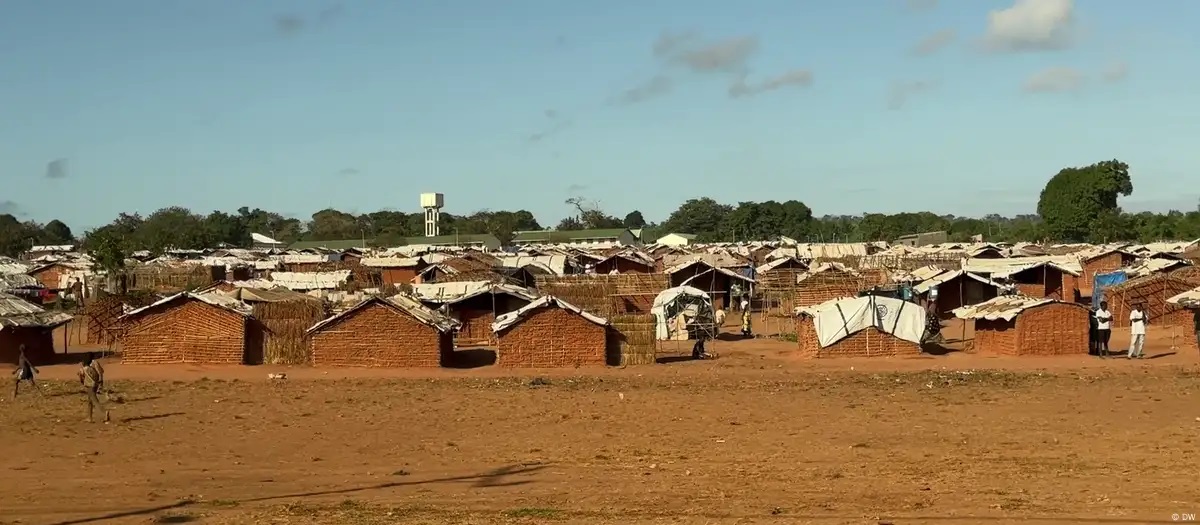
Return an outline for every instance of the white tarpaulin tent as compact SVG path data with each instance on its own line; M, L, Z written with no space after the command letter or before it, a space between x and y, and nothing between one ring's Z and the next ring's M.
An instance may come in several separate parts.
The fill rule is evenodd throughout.
M926 328L926 312L919 305L893 298L872 295L862 297L838 299L804 309L802 312L813 317L819 345L824 348L866 328L872 327L904 340L920 344Z
M687 324L710 326L714 325L714 313L711 298L706 292L690 286L680 286L665 290L657 295L650 310L656 319L656 340L686 340L688 336Z

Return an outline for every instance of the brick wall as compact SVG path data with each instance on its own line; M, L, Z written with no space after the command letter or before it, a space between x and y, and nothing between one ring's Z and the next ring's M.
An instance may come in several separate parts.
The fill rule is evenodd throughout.
M496 337L490 326L495 320L496 314L490 309L462 308L454 310L455 316L462 324L455 337L460 346L469 345L490 345L495 344Z
M184 297L166 304L155 307L126 322L120 339L123 363L135 364L195 363L202 364L243 364L245 359L247 322L246 317L227 309L211 305L197 299Z
M52 290L59 290L61 275L67 271L63 266L56 264L47 267L31 274L43 287Z
M1109 303L1109 309L1114 319L1114 328L1122 327L1127 329L1130 327L1129 314L1135 304L1140 302L1145 304L1149 323L1160 326L1186 326L1191 329L1192 316L1179 306L1166 302L1166 299L1194 288L1196 285L1187 280L1173 278L1168 274L1137 281L1127 281L1132 284L1113 287L1106 290L1104 299Z
M1126 256L1118 252L1114 252L1106 255L1082 262L1082 271L1079 280L1078 287L1081 291L1085 290L1090 293L1093 287L1095 275L1099 274L1108 273L1120 269L1126 262Z
M901 339L872 327L856 332L827 347L820 347L813 319L807 317L797 320L797 333L799 353L802 357L817 358L850 357L887 357L920 355L921 350L919 345Z
M972 351L977 352L1004 355L1018 355L1018 332L1015 321L979 319L975 320L974 331L974 337L972 343Z
M1052 303L1031 308L1020 313L1016 319L1016 325L1018 338L1017 355L1066 355L1087 354L1089 349L1089 313L1086 308L1070 304Z
M442 367L443 355L453 351L451 335L441 333L399 309L380 303L373 303L346 315L337 321L320 329L311 336L313 366L398 367Z
M607 328L591 322L581 316L560 308L549 307L536 310L510 328L498 335L497 366L535 368L557 368L606 364Z
M1047 293L1046 286L1043 284L1016 284L1016 288L1020 294L1035 298L1041 298L1046 297Z
M382 286L391 285L412 284L413 280L420 271L424 269L424 266L415 266L411 267L380 268L379 273Z
M52 331L48 329L21 327L6 327L0 331L0 363L16 365L19 359L20 345L25 345L26 358L35 366L39 366L53 364L56 360ZM12 385L5 383L5 388ZM5 373L10 372L6 368Z

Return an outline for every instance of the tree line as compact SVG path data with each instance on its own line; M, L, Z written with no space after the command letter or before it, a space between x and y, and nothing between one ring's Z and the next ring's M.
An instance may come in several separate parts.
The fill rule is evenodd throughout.
M978 234L991 241L1109 242L1200 238L1200 206L1190 211L1123 213L1117 204L1118 197L1131 195L1133 189L1127 165L1114 159L1082 167L1065 168L1051 178L1040 195L1037 215L964 217L928 212L817 216L800 200L724 203L705 197L685 201L661 223L648 223L640 211L633 210L618 218L577 197L566 201L576 212L558 222L555 229L645 228L644 238L651 240L664 232L692 233L702 242L775 239L782 235L806 242L890 241L907 234L945 230L952 241L966 241ZM82 243L87 251L108 253L112 259L139 249L159 254L169 249L194 249L219 246L250 247L252 233L259 233L283 242L364 239L371 245L394 246L423 235L423 214L384 210L360 215L328 208L314 213L307 221L256 208L243 207L232 213L217 210L205 215L180 207L167 207L146 215L120 213L111 223L84 233L79 239L66 224L56 219L44 224L20 221L12 215L0 215L0 254L14 256L36 245ZM440 228L443 234L490 234L507 243L519 231L544 229L529 210L503 211L484 210L468 215L441 214Z

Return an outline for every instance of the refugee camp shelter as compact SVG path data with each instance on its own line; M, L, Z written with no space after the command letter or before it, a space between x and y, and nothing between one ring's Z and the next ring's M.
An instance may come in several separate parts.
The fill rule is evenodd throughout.
M1187 333L1182 338L1182 348L1193 352L1200 351L1200 287L1181 293L1168 299L1168 302L1184 309L1191 315L1194 330L1195 334Z
M919 305L889 297L869 295L860 297L834 299L821 304L798 309L797 332L799 354L804 357L820 358L837 357L878 357L911 356L920 354L926 323L926 312Z
M963 306L981 303L997 296L1000 292L1001 285L987 278L962 270L955 270L938 274L913 286L913 292L927 301L930 300L931 290L937 288L935 311L940 315L951 315L952 311Z
M307 333L308 328L328 317L328 306L319 298L280 287L264 288L237 287L221 293L249 305L252 309L252 316L247 335L247 364L282 364L291 365L308 364L311 356Z
M453 351L453 333L460 323L407 296L398 295L387 299L371 296L349 309L313 325L307 332L311 343L312 361L313 366L370 367L439 367L448 362Z
M21 345L25 345L26 357L34 366L53 363L55 359L54 343L52 334L54 329L71 321L73 316L65 313L48 311L39 306L8 293L0 292L0 363L17 364Z
M650 256L638 251L625 250L611 254L597 262L592 266L592 271L597 274L653 273L655 269L655 260Z
M1190 327L1192 323L1192 314L1179 305L1167 301L1171 298L1200 286L1200 268L1189 266L1163 273L1155 273L1127 280L1104 290L1104 298L1108 303L1117 327L1128 329L1129 325L1128 318L1130 310L1137 304L1144 304L1148 322L1152 326L1171 326Z
M420 272L428 266L421 257L364 257L359 261L362 266L375 270L379 273L380 285L385 286L396 286L410 284Z
M720 327L715 324L715 313L711 298L707 292L689 286L682 286L664 290L655 297L651 311L655 318L655 339L660 341L669 340L683 340L696 339L701 336L707 339L714 339L719 332Z
M547 294L517 310L499 316L492 326L498 340L496 364L504 367L553 368L604 365L607 361L607 333L609 326L608 320L587 312L578 307Z
M1137 261L1138 257L1120 247L1114 246L1101 246L1078 253L1081 266L1081 275L1078 285L1079 292L1082 297L1092 297L1096 276L1114 271L1133 264Z
M425 305L441 311L461 324L455 335L455 342L458 347L477 345L496 345L496 338L491 326L498 316L518 309L528 304L538 296L533 290L509 284L496 283L485 281L425 283L413 285L413 295Z
M976 352L1014 356L1025 355L1078 355L1087 354L1089 350L1089 312L1088 307L1075 303L1046 298L1036 298L1018 295L997 297L985 302L956 309L953 314L960 319L972 320L975 326L973 347Z
M740 282L744 290L749 290L755 284L755 280L732 270L712 265L700 257L686 259L667 268L663 271L669 276L671 287L688 286L705 291L712 296L715 307L719 309L728 309L733 302L733 298L729 297L730 291L734 282Z
M129 364L158 364L181 363L210 364L244 364L246 360L248 321L252 309L244 303L219 293L196 293L182 292L129 312L117 319L122 361Z

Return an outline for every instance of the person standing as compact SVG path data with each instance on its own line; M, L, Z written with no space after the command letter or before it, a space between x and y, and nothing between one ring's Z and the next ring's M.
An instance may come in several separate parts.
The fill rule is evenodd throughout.
M40 387L35 380L35 375L40 371L34 367L28 359L25 353L26 345L19 345L19 351L18 364L14 374L15 377L13 399L17 397L20 385L23 381L27 381L40 393Z
M94 422L94 412L98 409L104 411L105 419L106 424L110 421L110 414L102 405L99 398L99 392L103 385L103 374L98 364L94 362L92 354L89 353L85 356L81 367L78 374L81 383L85 388L87 397L88 407L87 413L89 422Z
M1108 303L1105 301L1101 301L1099 308L1095 313L1097 333L1097 350L1098 354L1101 358L1105 358L1109 357L1109 342L1111 338L1111 327L1112 315L1108 308Z
M744 337L752 337L752 329L751 324L752 320L750 308L745 308L742 313L742 321L741 332Z
M1135 304L1130 313L1131 331L1131 342L1129 351L1127 355L1128 359L1142 359L1144 356L1143 351L1146 333L1146 316L1141 304Z

